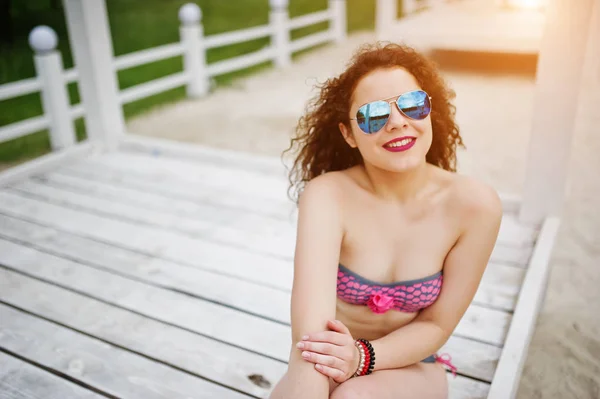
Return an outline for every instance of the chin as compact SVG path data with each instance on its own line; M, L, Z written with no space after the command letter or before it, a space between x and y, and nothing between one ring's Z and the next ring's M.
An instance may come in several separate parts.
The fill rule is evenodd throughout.
M422 166L427 163L426 162L425 158L407 157L403 159L398 159L391 162L380 163L376 165L378 167L382 169L386 170L390 172L400 173L410 171Z

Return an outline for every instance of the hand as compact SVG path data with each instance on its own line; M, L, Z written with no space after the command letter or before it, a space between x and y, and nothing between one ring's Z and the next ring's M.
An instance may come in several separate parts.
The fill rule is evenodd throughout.
M296 346L302 350L302 358L307 361L315 363L315 367L318 371L326 376L331 377L336 383L342 383L351 377L356 371L359 364L360 356L359 350L355 345L355 341L346 326L338 320L328 322L327 326L333 331L327 331L306 335Z

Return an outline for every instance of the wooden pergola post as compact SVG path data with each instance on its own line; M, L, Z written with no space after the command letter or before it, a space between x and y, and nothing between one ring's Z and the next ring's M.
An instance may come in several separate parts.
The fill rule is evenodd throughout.
M525 223L539 223L547 216L559 216L563 205L568 173L568 166L578 104L582 73L588 38L591 31L590 24L594 0L549 0L547 3L545 28L538 59L532 126L522 204L518 218ZM514 107L519 107L517 98Z
M118 141L125 132L125 127L121 103L119 99L118 83L113 63L113 50L105 3L105 0L63 0L70 42L79 79L79 88L84 106L86 121L86 128L89 139L93 142L99 143L109 150L116 148Z

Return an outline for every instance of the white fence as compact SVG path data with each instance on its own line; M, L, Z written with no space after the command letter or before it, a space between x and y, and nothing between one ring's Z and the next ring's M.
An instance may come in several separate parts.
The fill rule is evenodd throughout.
M122 105L185 85L188 97L199 97L208 94L210 78L272 60L279 67L285 67L291 64L291 55L295 52L330 41L341 42L346 38L346 0L329 0L328 9L294 18L289 17L287 0L270 0L269 24L204 37L201 10L195 3L183 5L179 11L181 41L112 58L112 72L134 67L182 55L184 62L184 70L180 72L118 91L118 102ZM66 84L79 81L78 71L74 69L64 70L60 53L56 50L57 36L53 30L45 26L38 26L30 33L29 42L35 53L34 57L37 76L0 86L0 101L36 92L41 92L43 115L0 127L0 143L27 135L45 129L49 129L52 150L67 149L75 143L73 120L86 115L85 104L70 105ZM271 37L271 44L258 51L211 64L206 64L205 53L209 49L252 40L263 37ZM289 31L325 21L329 21L329 29L292 41Z

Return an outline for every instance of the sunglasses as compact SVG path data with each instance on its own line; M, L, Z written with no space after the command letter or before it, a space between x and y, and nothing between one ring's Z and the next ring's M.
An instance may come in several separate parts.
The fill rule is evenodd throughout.
M424 90L416 90L401 94L393 101L379 100L362 105L358 110L355 118L349 120L356 120L359 127L365 134L372 134L377 132L383 128L389 119L391 112L391 104L395 102L400 112L407 117L414 120L421 120L426 118L431 112L431 98Z

